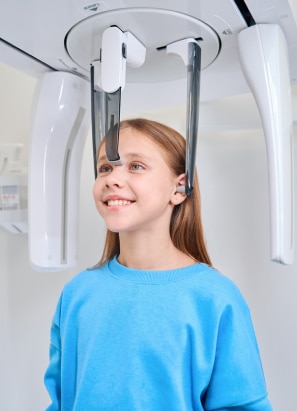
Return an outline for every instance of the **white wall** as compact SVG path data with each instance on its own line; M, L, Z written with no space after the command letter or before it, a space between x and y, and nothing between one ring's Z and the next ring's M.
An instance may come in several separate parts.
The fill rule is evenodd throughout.
M205 127L199 138L198 161L206 236L214 265L231 278L239 285L250 306L261 351L270 396L275 411L296 411L295 388L297 377L297 331L296 326L297 300L295 296L297 289L297 263L291 266L282 266L269 261L268 194L265 147L262 133L258 128L252 131L210 132ZM96 213L91 194L93 179L91 144L89 135L85 151L82 175L79 264L76 268L60 273L39 273L32 270L28 261L28 247L27 236L10 234L0 227L0 411L40 411L47 405L48 399L43 384L43 374L47 365L50 321L59 295L64 283L78 271L96 262L101 252L104 234L103 225ZM28 147L30 106L35 80L0 64L0 142L22 142ZM153 118L166 122L182 130L184 122L184 111L175 108L152 114ZM213 113L210 105L201 107L200 117L210 119ZM234 113L234 124L239 119ZM217 105L221 111L225 106Z
M90 135L86 147L86 153L83 166L82 177L83 183L81 193L80 248L80 257L78 266L65 272L53 273L42 273L33 271L28 260L28 245L27 234L11 234L0 227L0 407L0 411L39 411L45 408L48 403L47 394L43 386L43 376L48 360L49 329L51 320L59 294L64 284L78 271L95 263L99 258L103 239L101 234L103 230L93 204L91 194L93 179L93 168ZM23 158L27 158L28 151L31 102L36 81L29 77L0 63L0 144L10 142L23 143L25 147Z

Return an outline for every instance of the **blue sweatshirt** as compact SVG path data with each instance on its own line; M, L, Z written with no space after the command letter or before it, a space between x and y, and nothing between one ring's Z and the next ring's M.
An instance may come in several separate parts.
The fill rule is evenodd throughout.
M114 259L97 269L84 271L72 279L63 289L52 324L50 354L50 363L45 375L45 383L52 402L47 411L194 411L229 411L272 411L267 396L260 358L248 307L238 289L230 280L204 264L197 264L185 268L167 271L150 271L130 269L121 265Z

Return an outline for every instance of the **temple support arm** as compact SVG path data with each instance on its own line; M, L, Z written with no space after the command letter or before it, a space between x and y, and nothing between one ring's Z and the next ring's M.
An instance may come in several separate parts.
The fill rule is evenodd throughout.
M187 120L186 143L186 167L187 185L183 189L188 197L192 194L194 179L197 145L199 108L200 90L201 57L201 49L196 40L192 39L186 39L168 45L166 49L168 53L173 53L179 55L183 60L187 68Z

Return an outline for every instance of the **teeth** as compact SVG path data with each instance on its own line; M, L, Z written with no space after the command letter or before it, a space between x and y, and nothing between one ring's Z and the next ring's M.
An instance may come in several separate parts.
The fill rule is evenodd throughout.
M125 200L108 200L107 202L108 206L118 206L131 204L131 201Z

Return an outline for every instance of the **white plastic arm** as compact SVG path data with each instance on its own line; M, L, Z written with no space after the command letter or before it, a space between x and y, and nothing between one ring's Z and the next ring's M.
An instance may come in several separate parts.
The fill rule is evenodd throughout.
M278 25L266 24L252 26L242 31L238 37L239 50L242 68L256 101L262 120L266 143L269 178L270 202L271 250L271 259L276 262L291 265L294 261L294 250L293 185L292 114L291 87L290 83L288 57L286 40L282 31Z
M79 210L79 199L80 173L84 146L89 127L89 82L70 73L52 72L43 75L38 82L33 103L30 143L28 182L28 201L30 261L35 269L52 271L57 270L62 270L75 265L77 261Z
M134 37L130 32L123 32L117 27L113 26L106 29L103 33L102 38L101 61L101 80L98 80L101 89L107 93L114 93L120 88L125 88L126 72L126 63L136 68L141 66L145 62L146 49L139 40Z

